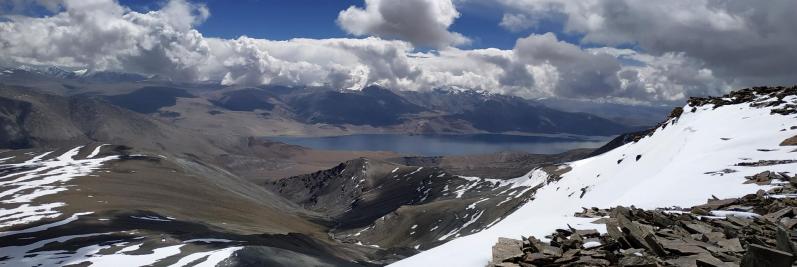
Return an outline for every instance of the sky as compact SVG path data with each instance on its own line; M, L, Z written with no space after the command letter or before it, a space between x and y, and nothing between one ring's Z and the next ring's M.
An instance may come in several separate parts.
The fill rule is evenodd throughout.
M454 88L534 98L547 97L644 104L680 101L690 96L717 95L736 88L760 85L789 85L797 83L797 49L791 48L797 41L797 17L789 12L797 9L797 1L697 0L646 1L626 0L339 0L247 0L233 1L211 0L0 0L0 66L57 66L68 70L121 71L163 76L185 82L217 82L223 85L245 85L328 86L345 90L358 90L373 83L401 90L428 90L436 88Z
M244 35L255 38L262 38L274 40L286 40L294 38L309 38L320 39L352 36L335 24L339 12L351 6L364 7L364 0L243 0L236 1L210 0L200 2L207 5L212 14L205 22L197 26L198 30L208 37L216 37L232 39ZM461 2L457 8L462 15L450 26L451 30L470 37L472 41L466 48L490 48L511 49L518 38L524 37L531 33L545 33L551 31L561 32L561 25L549 23L540 27L518 31L510 31L499 25L502 18L502 10L493 4L485 2L470 1L472 2ZM157 9L163 1L124 0L119 2L137 11L147 11ZM567 34L570 41L578 40ZM420 47L420 49L431 49L428 47Z

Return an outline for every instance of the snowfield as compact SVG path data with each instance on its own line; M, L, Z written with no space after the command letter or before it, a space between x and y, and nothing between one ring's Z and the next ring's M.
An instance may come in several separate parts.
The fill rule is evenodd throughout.
M582 229L590 228L605 232L605 226L590 224L594 219L573 217L584 207L607 208L620 205L647 209L674 207L689 207L702 204L713 195L719 198L737 197L771 187L745 183L745 177L765 171L794 172L797 162L766 166L737 166L738 163L750 163L762 160L797 160L797 154L791 152L795 147L778 146L785 139L797 135L795 115L770 114L771 109L779 107L754 108L745 103L722 106L714 109L709 105L698 107L695 112L691 112L692 107L686 106L680 118L671 119L666 127L657 129L654 134L635 143L630 143L598 156L570 163L572 170L562 175L560 180L551 182L538 190L534 199L492 227L475 234L458 238L442 245L395 263L390 266L486 266L491 256L491 248L499 237L518 238L522 236L534 236L542 239L556 229L571 226ZM794 104L797 97L788 95L783 101Z

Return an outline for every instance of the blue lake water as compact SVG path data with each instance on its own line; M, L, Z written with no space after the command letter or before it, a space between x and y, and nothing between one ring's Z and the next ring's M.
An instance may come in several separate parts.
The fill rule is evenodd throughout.
M331 150L386 151L394 151L402 154L428 156L478 154L490 153L504 151L520 151L541 154L551 154L579 148L597 148L609 141L611 137L593 137L585 139L495 134L445 135L410 135L388 134L362 134L354 135L323 137L267 137L272 140L316 149Z

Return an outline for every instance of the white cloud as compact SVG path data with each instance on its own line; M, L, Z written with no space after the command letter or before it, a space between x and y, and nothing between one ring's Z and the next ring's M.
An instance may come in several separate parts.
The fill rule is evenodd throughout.
M633 99L637 101L668 101L706 92L708 87L726 91L729 85L721 80L712 66L685 53L672 52L657 54L610 48L585 49L560 40L553 33L533 34L518 40L513 49L462 49L444 45L437 51L417 52L411 41L387 40L379 37L320 39L296 39L281 41L243 37L232 39L206 38L194 28L211 14L206 7L181 0L171 0L158 10L143 13L130 10L111 0L66 0L60 4L64 8L50 17L8 16L8 21L0 22L0 61L15 64L48 65L154 74L180 81L199 81L216 80L224 84L255 85L268 84L291 85L325 85L343 89L359 89L374 83L404 90L422 90L452 86L530 98L551 97L602 99ZM436 1L445 16L434 18L444 32L458 15L448 1ZM369 7L355 12L371 12L368 8L387 8L382 3L369 1Z
M451 0L403 0L399 1L383 0L365 0L365 9L354 6L340 12L337 21L340 26L349 33L359 36L370 35L405 40L417 45L435 47L439 48L451 45L460 45L470 43L469 39L459 33L447 30L460 15Z
M533 35L518 40L514 51L521 63L533 65L540 62L544 62L556 68L559 77L555 90L555 95L572 98L582 97L587 98L610 95L620 87L616 74L621 68L615 57L602 53L589 53L577 46L557 39L551 32L543 35Z
M26 64L45 64L96 69L121 69L133 72L156 73L183 80L196 78L197 70L203 63L209 52L207 45L201 34L191 27L208 16L206 8L178 0L170 1L162 10L145 13L133 12L111 0L68 0L63 3L65 10L50 17L36 18L16 16L10 17L10 21L0 23L0 47L6 60Z
M515 31L515 32L524 30L532 28L539 22L530 15L513 13L507 13L503 15L501 22L500 21L499 25L511 31Z
M616 46L622 44L637 45L648 53L666 58L677 53L681 57L687 57L705 64L705 68L713 70L712 75L737 87L764 84L788 84L797 83L797 50L792 48L797 41L797 33L794 29L797 19L793 14L797 7L797 1L789 0L756 1L740 0L717 1L713 0L679 0L657 1L615 0L600 1L586 0L495 0L503 5L508 16L533 16L537 14L562 14L545 19L562 20L565 31L584 35L582 42L595 45Z

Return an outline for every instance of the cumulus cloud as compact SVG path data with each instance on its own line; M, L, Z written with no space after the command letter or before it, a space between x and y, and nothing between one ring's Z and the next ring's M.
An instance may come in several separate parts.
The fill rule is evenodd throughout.
M532 28L537 25L538 21L530 15L524 14L507 13L503 15L501 22L500 21L499 25L511 31L515 31L515 32L524 30Z
M674 54L681 58L687 57L705 64L705 68L713 70L712 75L729 82L735 86L746 86L760 84L784 84L797 83L794 69L797 69L797 50L792 48L797 39L797 31L793 30L797 22L797 17L792 14L797 8L797 1L789 0L758 1L732 0L725 1L699 0L647 1L623 0L593 1L589 0L496 0L504 5L510 18L540 14L562 14L561 21L566 31L584 35L582 42L593 45L613 46L630 44L638 46L648 53L665 58L672 58Z
M205 6L181 0L170 0L157 10L146 12L133 11L112 0L65 0L58 3L58 10L50 17L7 16L0 24L0 61L13 65L53 65L75 69L108 70L158 75L178 81L216 81L225 85L254 85L273 84L293 86L313 85L357 90L374 83L402 90L426 90L442 87L457 87L530 98L551 97L610 99L621 101L669 101L707 92L707 87L722 92L732 86L720 78L715 66L686 52L643 53L634 50L605 47L587 49L558 39L554 33L532 34L518 40L512 49L464 49L447 45L458 43L450 36L459 36L446 30L458 14L449 1L395 1L388 2L368 1L366 9L351 8L341 13L391 24L402 25L391 12L400 12L408 7L391 7L397 2L413 5L433 5L439 17L419 18L434 20L437 30L430 30L436 38L424 39L426 35L408 35L396 40L374 36L359 38L268 40L243 36L235 39L209 38L196 31L196 26L208 18L210 13ZM417 52L416 44L427 42L442 45L438 50ZM395 28L398 33L419 25Z
M683 53L668 53L658 56L642 53L629 49L620 49L604 47L600 48L588 49L593 53L602 53L614 56L620 61L629 63L623 65L617 75L621 85L614 95L622 98L653 101L653 102L668 101L676 101L691 96L719 95L733 89L730 84L714 75L714 71L706 67L705 63L687 56Z
M620 86L616 73L620 70L620 66L615 57L602 53L589 53L575 45L560 41L551 32L543 35L532 35L517 41L514 51L520 62L524 64L533 64L537 62L544 62L555 67L559 78L557 82L555 95L566 97L583 97L587 98L610 95Z
M354 39L295 39L288 41L275 41L242 37L234 40L228 40L212 38L208 40L213 52L206 70L210 76L223 76L222 84L270 84L293 85L329 85L337 88L360 89L371 83L378 83L396 86L395 81L402 79L413 79L417 72L406 60L406 55L413 47L405 42L384 40L376 38Z
M181 0L172 0L160 10L144 13L133 12L111 0L67 0L62 3L66 10L49 17L38 18L17 16L9 17L10 21L0 23L0 48L6 60L24 64L45 65L56 65L70 67L84 67L92 69L122 69L133 72L156 73L179 79L194 79L198 69L209 54L209 50L201 34L191 27L207 18L208 12L204 6L191 4Z
M359 36L368 35L405 40L417 45L435 47L439 48L451 45L460 45L470 43L469 39L459 33L447 30L460 15L451 0L404 0L400 1L382 0L365 0L365 9L354 6L340 12L337 21L340 26L349 33Z

